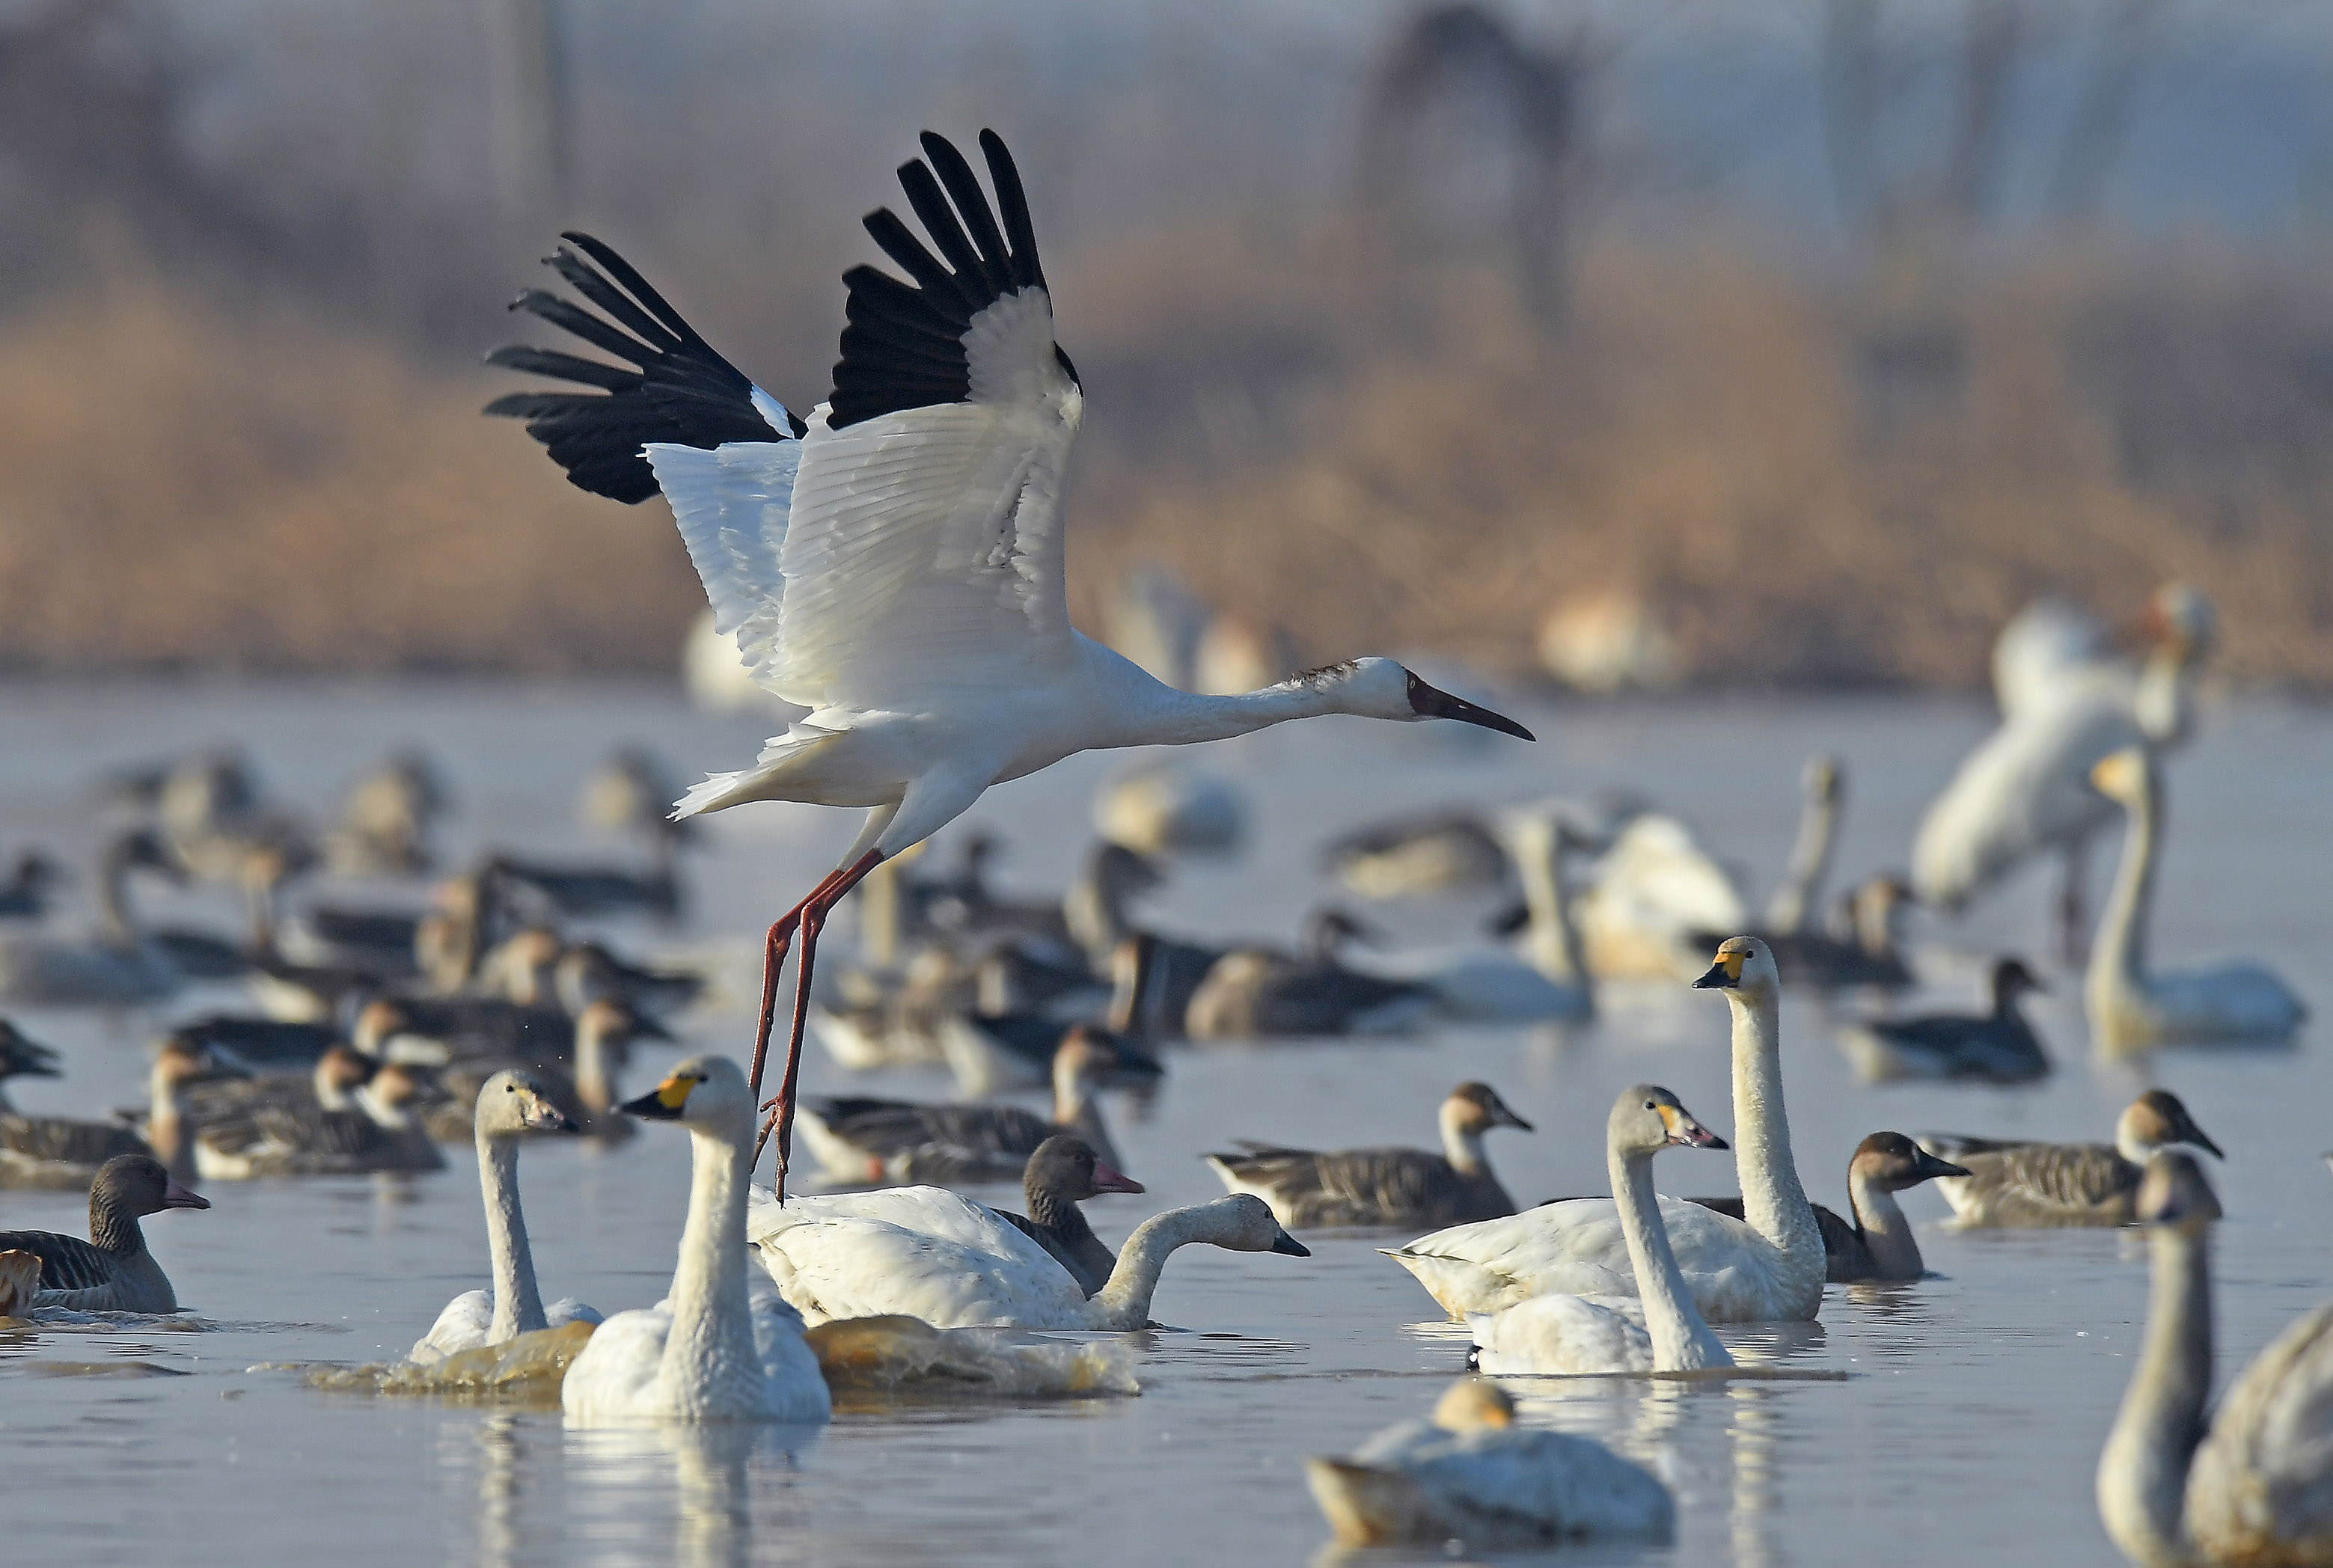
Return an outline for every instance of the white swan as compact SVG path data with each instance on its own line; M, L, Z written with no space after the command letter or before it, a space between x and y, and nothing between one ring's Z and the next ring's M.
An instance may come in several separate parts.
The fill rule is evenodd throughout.
M2333 1301L2320 1305L2292 1323L2227 1386L2217 1412L2205 1416L2213 1352L2208 1229L2223 1210L2192 1156L2166 1150L2151 1159L2138 1196L2138 1217L2150 1229L2152 1280L2145 1345L2100 1458L2095 1483L2098 1509L2108 1534L2126 1555L2148 1568L2194 1568L2197 1564L2322 1564L2333 1562Z
M1522 889L1522 929L1515 942L1521 955L1469 957L1428 967L1396 960L1375 967L1426 986L1444 1017L1479 1021L1587 1020L1595 1015L1594 995L1565 877L1566 856L1588 842L1574 819L1580 810L1575 802L1554 802L1498 812L1489 826L1514 867Z
M578 1321L600 1323L602 1315L574 1298L562 1299L546 1309L541 1298L515 1181L520 1139L530 1132L577 1131L575 1123L551 1103L539 1080L523 1070L505 1070L492 1076L481 1088L475 1113L475 1130L494 1284L492 1289L473 1289L454 1297L408 1355L412 1362L431 1366L456 1353L507 1342L519 1334Z
M1599 864L1594 883L1578 901L1574 911L1590 972L1599 979L1684 979L1695 972L1695 933L1742 930L1749 921L1735 879L1695 839L1689 827L1674 817L1647 812L1630 821Z
M1199 1241L1233 1250L1310 1256L1309 1250L1287 1235L1261 1200L1244 1193L1163 1212L1138 1225L1122 1248L1106 1285L1091 1298L1041 1245L992 1209L939 1188L907 1186L862 1193L790 1197L782 1206L757 1187L747 1229L781 1293L813 1324L836 1319L900 1314L942 1327L983 1326L1128 1331L1149 1325L1152 1296L1168 1254Z
M1733 1009L1733 1066L1738 1173L1747 1219L1736 1219L1690 1202L1661 1200L1660 1216L1697 1309L1712 1322L1811 1320L1819 1309L1828 1266L1819 1228L1795 1171L1782 1099L1778 1048L1779 973L1763 942L1737 936L1719 946L1716 961L1695 986L1722 989ZM1637 1284L1617 1203L1612 1199L1582 1199L1544 1205L1509 1218L1447 1229L1389 1251L1455 1319L1470 1312L1493 1312L1541 1294L1633 1296Z
M2136 674L2117 664L2075 661L2050 678L2021 686L2002 725L1969 753L1922 818L1914 842L1913 884L1922 902L1955 912L2036 853L2054 849L2065 858L2065 881L2058 912L2061 946L2073 954L2082 939L2082 883L2088 841L2111 817L2111 808L2089 788L2088 772L2102 758L2133 743L2168 748L2183 743L2192 722L2192 672L2212 645L2215 626L2211 605L2194 588L2174 583L2158 591L2148 608L2157 644Z
M1483 1372L1567 1374L1689 1370L1733 1365L1733 1359L1695 1307L1662 1223L1652 1182L1651 1159L1667 1145L1725 1150L1727 1143L1702 1126L1667 1089L1639 1084L1621 1092L1608 1120L1608 1166L1645 1316L1642 1325L1612 1307L1560 1292L1538 1296L1499 1313L1468 1315L1474 1343L1474 1365Z
M158 842L150 832L128 834L107 847L100 861L96 884L101 924L96 934L76 938L39 931L0 936L0 1001L32 1005L127 1007L162 999L181 990L186 979L138 922L126 883L131 869L155 869L181 881L184 875L164 857Z
M2122 1052L2165 1045L2281 1042L2299 1026L2307 1009L2279 977L2256 963L2232 963L2212 969L2160 974L2148 971L2146 932L2163 827L2163 781L2153 754L2144 747L2129 747L2107 757L2091 770L2091 781L2101 794L2122 806L2127 817L2122 857L2093 948L2085 980L2085 1002L2096 1046L2103 1052Z
M1512 1399L1489 1379L1466 1378L1444 1393L1428 1421L1404 1422L1379 1433L1347 1458L1307 1458L1307 1483L1340 1544L1358 1546L1460 1542L1476 1551L1583 1540L1668 1541L1675 1530L1675 1502L1659 1478L1592 1439L1557 1432L1514 1429Z
M1845 789L1844 769L1838 758L1829 753L1817 753L1809 758L1802 773L1802 813L1784 873L1767 905L1762 921L1768 932L1795 934L1812 929L1835 847Z
M707 1055L680 1063L656 1090L622 1106L630 1115L679 1123L692 1134L694 1172L689 1205L669 1296L655 1307L619 1313L602 1323L569 1370L562 1390L562 1409L571 1424L585 1425L650 1420L695 1422L758 1420L816 1424L830 1419L830 1401L815 1357L803 1342L802 1317L782 1301L749 1292L744 1231L747 1179L754 1132L754 1098L743 1071L726 1057Z

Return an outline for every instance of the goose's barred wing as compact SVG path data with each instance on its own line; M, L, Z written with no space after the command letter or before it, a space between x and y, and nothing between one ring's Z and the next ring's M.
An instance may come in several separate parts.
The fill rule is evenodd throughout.
M589 234L572 230L546 263L604 317L543 290L524 290L511 307L534 314L632 368L523 345L500 348L486 357L489 364L600 389L596 393L556 391L510 394L487 405L485 414L521 418L577 486L630 504L658 492L658 479L641 452L651 442L711 450L730 443L767 443L802 435L803 426L715 349L613 249Z
M1025 1158L1055 1130L1045 1119L1019 1107L968 1104L928 1104L853 1096L811 1102L832 1133L869 1153L888 1156L929 1147L951 1149L968 1154Z
M15 1250L32 1253L41 1259L42 1272L39 1286L42 1293L91 1289L112 1284L115 1258L91 1243L72 1236L42 1231L0 1231L0 1251Z
M22 1158L50 1163L96 1166L120 1154L151 1154L147 1143L126 1125L72 1118L0 1114L0 1147Z

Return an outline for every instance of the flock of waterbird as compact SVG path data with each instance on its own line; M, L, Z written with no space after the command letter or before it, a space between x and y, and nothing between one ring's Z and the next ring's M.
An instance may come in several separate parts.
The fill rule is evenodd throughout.
M112 781L94 933L35 923L0 938L0 1002L48 1006L162 1006L188 987L245 984L264 1010L186 1018L162 1040L139 1113L84 1122L0 1110L0 1185L89 1185L90 1237L0 1232L0 1306L23 1316L177 1310L139 1219L206 1203L189 1183L434 1169L443 1140L472 1138L481 1170L491 1286L456 1296L414 1345L400 1386L481 1387L496 1364L556 1345L560 1401L571 1422L824 1421L846 1374L905 1386L926 1365L1018 1394L1130 1390L1122 1356L997 1332L1141 1329L1167 1257L1187 1244L1306 1257L1292 1231L1348 1227L1427 1231L1385 1251L1471 1333L1474 1367L1432 1410L1307 1472L1339 1539L1506 1544L1669 1535L1676 1507L1658 1477L1589 1439L1520 1428L1500 1376L1729 1373L1735 1358L1712 1324L1814 1319L1829 1282L1920 1279L1924 1263L1896 1194L1934 1181L1963 1226L2146 1225L2155 1269L2149 1336L2098 1468L2098 1502L2113 1539L2140 1563L2333 1563L2333 1305L2299 1321L2240 1376L2208 1422L2212 1190L2184 1146L2219 1153L2175 1095L2143 1095L2103 1144L1874 1133L1849 1157L1846 1217L1807 1200L1784 1109L1779 997L1786 982L1882 996L1915 978L1897 921L1912 903L1952 913L2040 853L2067 859L2061 941L2088 949L2084 1000L2098 1051L2289 1040L2303 1009L2263 968L2157 972L2145 940L2164 834L2162 752L2190 735L2193 674L2213 635L2209 604L2176 584L2155 598L2136 665L2065 606L2036 606L2003 635L1996 669L2002 722L1964 761L1921 826L1906 878L1872 875L1824 910L1846 771L1817 757L1786 878L1760 917L1685 823L1629 795L1442 812L1382 824L1330 845L1326 866L1351 897L1476 886L1514 901L1471 957L1355 952L1371 927L1325 907L1293 948L1209 945L1148 929L1138 913L1183 834L1221 839L1219 799L1186 800L1157 775L1103 816L1142 827L1097 846L1062 898L1016 903L989 884L990 837L962 833L952 870L912 853L997 784L1083 750L1197 742L1318 714L1462 722L1528 741L1530 731L1382 658L1358 658L1235 697L1175 691L1069 625L1061 502L1083 392L1054 330L1026 196L1004 144L981 134L990 186L938 136L898 176L924 237L887 209L866 227L907 279L855 267L831 397L801 417L728 364L610 246L575 233L549 262L581 301L530 290L515 304L615 360L513 347L494 362L582 387L501 398L580 487L625 502L667 498L714 609L758 683L800 712L751 766L674 795L650 758L620 754L586 785L589 814L640 833L649 852L623 865L549 865L494 854L407 904L331 904L295 892L317 867L376 880L426 875L448 793L426 759L400 755L354 790L341 825L320 836L268 804L234 757L206 755ZM1484 1083L1460 1084L1439 1107L1441 1149L1312 1150L1257 1142L1203 1153L1228 1195L1152 1216L1113 1251L1078 1209L1099 1193L1138 1193L1107 1126L1104 1091L1157 1093L1181 1045L1429 1028L1441 1020L1590 1018L1607 986L1691 983L1730 1005L1732 1143L1657 1085L1625 1089L1605 1122L1610 1193L1518 1208L1484 1153L1490 1132L1533 1125ZM571 922L681 908L681 851L697 814L763 799L859 807L867 818L839 865L769 927L751 1064L693 1055L634 1099L617 1087L631 1050L697 999L700 976L629 961ZM607 1316L538 1285L518 1190L523 1142L561 1130L618 1141L643 1120L688 1131L694 1174L675 1275L662 1302ZM2020 999L2042 982L2021 959L2001 958L1984 1012L1854 1018L1839 1042L1865 1076L2031 1082L2050 1066ZM853 1069L945 1063L966 1097L947 1103L798 1092L806 1037ZM144 925L131 894L139 875L229 884L249 900L245 937ZM1733 1153L1739 1198L1680 1200L1656 1194L1652 1162L1670 1146ZM2085 846L2118 810L2123 859L2094 934L2078 898ZM0 894L0 917L40 922L58 873L34 856ZM817 971L823 927L856 889L864 964ZM60 1073L56 1054L0 1024L0 1078ZM1026 1213L978 1203L954 1187L1017 1178ZM833 1191L788 1192L796 1131ZM987 1096L1050 1085L1049 1114ZM773 1139L775 1183L751 1180Z

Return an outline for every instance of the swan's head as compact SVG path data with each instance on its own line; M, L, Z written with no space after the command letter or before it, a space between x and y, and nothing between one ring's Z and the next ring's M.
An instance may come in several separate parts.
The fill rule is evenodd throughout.
M1906 1135L1893 1132L1879 1132L1864 1139L1850 1159L1850 1179L1858 1176L1887 1191L1899 1191L1935 1178L1966 1177L1971 1171L1931 1154Z
M1533 1125L1510 1108L1487 1084L1472 1080L1455 1088L1445 1099L1442 1111L1443 1121L1460 1133L1478 1136L1493 1126L1506 1126L1528 1132L1534 1131Z
M1104 1193L1144 1193L1144 1186L1102 1161L1088 1143L1073 1135L1058 1134L1044 1140L1031 1155L1024 1171L1024 1191L1033 1208L1038 1207L1041 1192L1055 1200L1076 1202Z
M1394 660L1374 655L1309 671L1291 678L1287 686L1309 686L1334 703L1333 712L1397 722L1450 719L1533 741L1536 736L1513 720L1434 687Z
M2198 1126L2176 1095L2158 1088L2143 1094L2127 1107L2117 1121L2117 1143L2127 1157L2142 1163L2151 1151L2173 1144L2190 1144L2223 1160L2223 1152Z
M1625 1156L1647 1156L1669 1145L1724 1151L1730 1146L1725 1140L1704 1128L1684 1106L1672 1091L1656 1085L1637 1085L1621 1092L1608 1120L1608 1148Z
M2201 1234L2223 1213L2210 1183L2192 1155L2166 1149L2150 1157L2136 1199L2135 1214L2140 1224L2178 1230L2190 1235Z
M1717 949L1712 967L1693 983L1695 989L1718 989L1726 992L1730 999L1758 999L1772 996L1780 990L1779 968L1766 944L1755 937L1737 936L1723 941Z
M61 1072L56 1053L25 1037L12 1022L0 1018L0 1079L14 1076L59 1076Z
M2184 664L2207 657L2216 641L2216 611L2207 596L2189 583L2175 581L2163 585L2151 596L2141 615L2142 629L2150 639L2176 656Z
M1291 1238L1281 1226L1266 1202L1253 1194L1241 1193L1216 1200L1183 1212L1195 1213L1204 1219L1205 1234L1197 1238L1231 1251L1272 1252L1299 1257L1311 1257L1310 1249Z
M481 1086L475 1107L475 1129L487 1137L512 1137L533 1132L578 1132L578 1124L552 1103L540 1079L529 1071L512 1069L495 1073Z
M619 1107L626 1114L647 1120L668 1122L722 1136L742 1137L750 1133L754 1119L754 1097L744 1071L731 1058L710 1054L689 1058L676 1066L656 1089Z
M2155 770L2151 757L2145 748L2132 745L2099 760L2088 775L2094 789L2123 806L2136 806L2144 801L2154 781Z
M173 1181L162 1162L148 1154L119 1154L104 1163L97 1172L90 1193L92 1219L101 1209L113 1216L133 1219L171 1209L208 1209L211 1206L207 1200Z
M1514 1423L1514 1403L1511 1395L1495 1381L1483 1376L1469 1376L1454 1382L1437 1401L1430 1419L1435 1426L1454 1432L1508 1429Z

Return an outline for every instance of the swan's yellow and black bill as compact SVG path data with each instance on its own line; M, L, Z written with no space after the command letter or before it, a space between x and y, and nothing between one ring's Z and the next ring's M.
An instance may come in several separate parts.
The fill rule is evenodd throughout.
M1710 969L1693 983L1695 989L1731 989L1738 985L1748 950L1733 948L1729 945L1720 949Z
M1494 712L1431 686L1413 673L1407 674L1407 693L1412 711L1422 717L1448 719L1482 727L1535 742L1535 735L1518 722Z
M1679 1146L1721 1150L1730 1149L1727 1141L1708 1130L1689 1114L1677 1107L1662 1104L1655 1108L1667 1132L1669 1143Z
M690 1092L701 1079L676 1075L664 1080L656 1090L620 1105L619 1109L629 1114L651 1120L674 1120L679 1117Z

